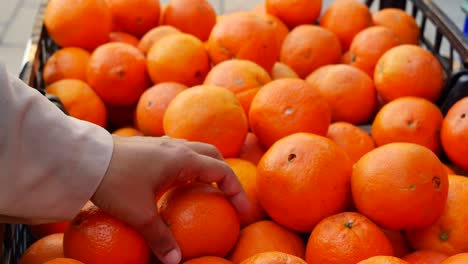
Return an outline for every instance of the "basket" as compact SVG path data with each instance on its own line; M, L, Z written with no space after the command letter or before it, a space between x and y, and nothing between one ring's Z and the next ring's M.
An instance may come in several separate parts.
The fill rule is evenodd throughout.
M468 95L468 42L463 33L439 7L430 0L366 0L365 2L369 7L380 9L390 7L395 7L405 10L415 17L421 30L421 44L435 55L441 63L447 78L442 95L437 103L444 115L455 102ZM43 24L44 13L48 0L41 0L31 37L28 42L23 61L23 66L19 77L30 86L38 90L66 113L65 109L58 98L45 93L45 84L42 77L42 71L46 61L59 48L49 37ZM13 264L18 263L21 256L34 239L25 225L10 224L3 227L0 224L0 238L3 232L3 244L0 248L1 264Z

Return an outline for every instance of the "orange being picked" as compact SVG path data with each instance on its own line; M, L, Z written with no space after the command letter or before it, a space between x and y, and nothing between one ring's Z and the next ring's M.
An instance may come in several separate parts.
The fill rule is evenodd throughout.
M194 258L187 261L183 262L183 264L232 264L232 262L227 260L223 258L211 256L204 256L206 257Z
M345 212L339 214L327 217L318 223L314 228L310 236L307 244L306 259L308 264L320 264L324 263L333 264L353 264L371 257L380 255L393 256L393 249L391 243L379 227L366 217L358 213L352 212Z
M243 264L307 264L304 260L300 258L286 253L275 251L266 252L260 253L250 257L242 262L240 263Z
M105 103L114 106L126 106L135 104L142 93L148 88L149 84L146 67L146 61L143 53L133 46L125 43L114 42L105 44L97 48L92 54L87 70L87 81Z
M120 128L114 131L112 134L115 135L123 137L144 136L143 135L143 133L137 129L132 127L122 127L124 128Z
M42 224L30 225L28 226L33 236L37 239L39 239L52 234L60 233L64 233L68 226L70 222L68 221L62 221L58 222L46 223Z
M160 8L159 0L105 0L112 14L113 28L114 31L123 31L139 37L143 36L149 30L157 26L159 22Z
M91 56L89 52L83 49L74 47L66 47L58 50L49 58L44 66L43 72L43 76L44 82L48 85L60 80L65 79L78 79L86 82L86 72L87 66Z
M342 121L357 125L369 122L373 115L377 105L377 94L371 78L361 70L345 64L332 65L324 66L316 70L306 78L307 82L321 93L327 101L330 106L332 113L332 118L333 122Z
M45 264L85 264L81 262L80 261L69 258L58 258L42 263Z
M278 140L288 135L298 132L305 132L314 133L320 135L326 135L331 119L331 111L326 101L316 88L314 88L302 79L292 79L291 78L275 80L262 87L253 99L249 114L249 121L252 132L257 136L259 140L265 147L269 147Z
M391 256L375 256L359 262L356 264L408 264L410 263L399 258Z
M453 105L449 110L444 118L441 133L441 139L443 148L448 157L452 162L463 170L468 171L468 97L465 97Z
M276 62L272 69L270 74L272 79L275 80L285 78L299 78L298 74L289 66L287 64L280 62Z
M168 226L172 232L181 250L183 259L186 260L199 257L210 256L224 257L234 246L239 236L240 229L239 222L236 211L223 193L217 189L208 184L202 184L192 183L173 188L164 194L158 203L159 212L162 219Z
M56 233L44 237L34 242L23 254L20 258L19 264L42 264L47 261L64 256L63 247L63 243L64 233Z
M105 0L84 0L80 1L70 0L52 0L47 2L47 7L44 16L44 24L47 31L51 38L61 47L77 47L92 51L98 46L107 42L112 28L112 18L110 10L106 4Z
M160 136L164 135L163 120L165 112L169 104L175 97L179 93L187 88L187 86L173 82L163 82L155 85L144 92L138 102L136 109L136 126L147 136Z
M402 44L412 44L417 45L419 44L420 30L415 19L411 15L407 13L403 10L396 8L385 8L380 10L372 15L373 21L375 25L379 26L383 26L388 28L394 32L398 37Z
M394 256L401 258L410 252L409 244L406 238L401 231L397 230L390 230L382 228L381 229L386 236L388 238L392 245L394 253Z
M128 33L116 31L112 32L111 32L109 36L109 42L120 42L132 45L133 46L137 47L139 43L139 39L136 37Z
M147 32L140 40L139 45L138 43L138 48L146 55L147 53L154 44L155 43L164 37L172 34L181 33L177 28L167 25L163 25L154 28Z
M248 124L246 116L240 102L232 92L225 88L216 86L200 85L180 92L171 102L167 108L163 120L163 126L166 135L170 137L202 142L214 145L221 153L225 158L237 156L241 149L248 131Z
M240 263L246 259L260 253L274 251L286 253L303 259L305 256L305 243L299 234L285 228L272 221L266 220L268 221L260 221L252 224L242 229L240 233L239 239L236 245L229 255L228 259L229 259L234 263Z
M440 263L443 264L462 264L467 263L468 259L468 253L462 253L458 254L451 256L442 262Z
M236 59L232 59L220 63L213 67L204 80L204 85L211 85L223 87L228 89L235 93L244 109L245 113L248 114L252 100L260 88L271 81L271 78L268 73L260 66L251 61Z
M328 7L323 14L320 20L320 26L321 26L335 33L340 40L342 51L347 51L349 48L354 37L362 30L373 25L372 15L367 5L358 0L341 0L339 1L335 1L330 5Z
M98 95L86 82L76 79L63 79L54 83L46 87L46 92L56 96L60 99L68 113L73 117L96 124L102 127L106 127L107 121L107 112L105 104Z
M433 102L437 100L442 92L444 80L444 73L441 64L433 54L421 47L414 45L399 45L385 52L379 59L375 68L374 77L375 86L378 92L384 101L388 102L400 97L407 96L412 96L421 97Z
M216 12L208 0L170 0L166 7L163 15L162 24L172 26L185 33L191 34L203 41L207 40L210 34L212 29L216 23Z
M345 151L330 139L309 133L296 133L278 140L264 155L257 166L257 192L260 203L270 217L276 222L290 229L301 232L310 232L317 223L326 217L343 211L349 202L350 190L350 178L352 171L352 163Z
M339 62L341 57L341 47L340 42L336 34L322 27L314 25L301 25L291 30L291 31L286 37L281 48L280 57L281 62L289 66L302 78L306 77L315 70L320 67L329 64L334 64Z
M378 146L394 142L408 142L418 144L428 148L436 154L440 153L440 134L443 118L442 112L435 104L425 99L417 97L401 97L384 105L377 114L372 124L372 129L371 133L373 138Z
M249 131L247 135L238 157L245 160L249 161L256 165L257 165L259 161L264 154L266 150L265 149L261 144L255 134Z
M354 203L359 212L366 216L381 227L392 230L398 230L420 228L429 226L440 217L447 201L448 183L447 175L438 157L429 149L413 143L389 143L373 150L366 154L355 164L351 180L352 194Z
M75 259L87 264L110 263L148 263L150 255L150 250L144 238L136 231L118 219L108 214L94 206L90 206L82 210L72 221L64 236L63 245L65 257Z
M421 250L419 251L415 251L402 257L402 259L410 263L411 264L439 264L449 257L448 255L436 251L430 250Z
M207 51L205 49L203 42L190 34L181 33L179 34L171 34L157 41L148 52L147 57L147 66L149 75L154 84L162 82L177 82L189 86L197 85L202 83L206 75L210 69L210 63Z
M335 122L330 125L328 129L327 136L345 150L348 155L353 163L357 162L362 156L375 148L375 144L373 140L369 134L360 128L349 123L343 122Z
M322 4L322 0L266 0L265 5L266 11L271 14L277 17L285 23L291 28L304 24L314 24L321 12Z

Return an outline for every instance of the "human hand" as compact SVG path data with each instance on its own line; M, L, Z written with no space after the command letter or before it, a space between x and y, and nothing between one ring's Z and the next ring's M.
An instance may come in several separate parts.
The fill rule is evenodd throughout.
M223 160L222 156L214 146L202 143L190 142L183 140L167 138L143 137L131 137L127 138L114 136L114 151L106 175L92 198L93 203L104 210L132 226L144 236L153 252L163 263L170 264L179 263L181 259L181 252L171 232L164 222L159 217L155 200L157 194L167 189L172 185L190 180L208 183L216 182L220 190L224 192L235 208L241 214L246 213L250 208L250 203L237 178L231 169Z

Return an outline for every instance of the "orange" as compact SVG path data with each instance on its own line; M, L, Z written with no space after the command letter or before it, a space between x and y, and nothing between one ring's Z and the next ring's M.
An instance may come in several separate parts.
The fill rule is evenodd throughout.
M238 157L245 160L249 161L256 165L257 165L259 161L265 152L265 148L261 145L258 139L253 132L248 132L247 136L241 149Z
M36 239L39 239L52 234L60 233L64 233L70 222L68 221L62 221L60 222L45 223L43 224L29 225L28 227L32 234Z
M111 134L116 135L123 137L144 136L143 135L143 133L135 128L131 127L124 127L116 130Z
M299 77L295 71L289 66L288 65L281 62L276 62L271 71L271 76L273 80L285 78L299 78Z
M265 219L266 215L258 200L257 195L257 169L255 165L248 161L240 159L231 158L225 160L234 172L235 173L243 188L247 195L252 207L251 211L247 214L239 216L241 227L243 227L258 221Z
M463 170L468 171L468 97L465 97L452 106L447 113L443 121L441 133L441 139L444 151L452 162Z
M218 257L208 256L204 256L206 257L195 258L182 263L185 264L231 264L232 262L222 258Z
M425 227L430 225L441 215L447 199L448 183L447 175L441 163L436 155L428 149L419 145L411 143L391 143L379 147L366 154L355 164L351 181L353 199L357 210L382 227L392 230L399 230Z
M265 252L257 254L241 262L241 264L306 264L306 262L300 258L289 254L275 251L271 252Z
M212 29L216 23L216 12L208 0L170 0L165 9L163 17L162 24L170 25L185 33L191 34L203 41L207 40L210 34Z
M306 259L308 264L319 264L323 263L334 264L353 264L373 256L384 255L393 256L393 249L391 243L379 227L363 215L353 212L346 212L328 217L319 222L314 228L310 236L307 244Z
M399 258L391 256L375 256L368 259L359 262L356 264L407 264L409 263Z
M105 0L83 0L79 1L71 0L49 0L44 16L44 25L51 38L61 47L71 47L69 46L79 47L90 51L107 42L111 31L112 23L112 19L110 11L107 6Z
M390 230L382 228L381 229L387 237L391 243L393 248L394 254L394 256L401 258L405 255L409 253L410 249L409 248L409 244L405 237L401 231L391 230Z
M349 48L354 37L362 30L373 25L372 16L368 7L363 3L357 0L340 0L332 3L324 12L320 20L320 26L321 26L335 33L340 40L342 51L347 51Z
M420 229L408 230L406 235L412 247L416 250L422 250L424 249L433 250L450 255L466 252L468 252L468 238L466 235L468 231L468 213L465 209L468 199L468 178L463 176L449 175L449 189L447 201L442 215L434 222L429 226Z
M342 54L340 61L341 64L351 64L352 60L352 55L350 51L349 50L347 51L346 52Z
M89 52L83 49L74 47L67 47L58 50L49 58L44 66L43 72L43 76L44 82L48 85L53 83L62 79L78 79L86 82L86 69L91 56Z
M402 44L412 44L419 45L420 30L415 19L411 15L407 13L403 10L396 8L385 8L373 14L372 18L375 25L382 26L386 27L390 29L397 35L400 40Z
M421 251L416 251L406 255L402 259L412 264L439 264L449 257L448 255L436 251L428 250L419 250Z
M390 49L400 44L398 37L388 28L380 26L373 26L363 30L356 35L351 42L350 49L351 62L349 64L364 71L372 78L374 77L375 66L382 55Z
M444 164L443 163L444 168L447 173L447 174L452 175L452 174L456 174L454 170L450 167Z
M239 236L239 222L236 211L223 193L217 189L208 184L186 184L172 189L165 193L158 203L160 215L164 222L168 225L178 244L181 250L183 259L188 259L205 256L211 256L224 257L234 246Z
M111 32L109 36L109 42L120 42L132 45L133 46L137 47L139 43L139 39L136 37L130 34L124 32L120 32L116 31L117 32Z
M276 17L272 15L267 13L259 14L259 15L264 17L265 19L266 17L267 22L273 26L276 33L277 44L279 48L281 47L283 42L287 35L288 35L289 31L288 27L279 19Z
M19 264L42 264L47 261L64 256L63 249L63 243L64 233L56 233L44 237L38 240L31 245L23 254L20 258Z
M263 14L258 14L251 12L238 12L231 14L223 15L223 19L219 20L214 27L207 42L207 49L211 59L215 65L223 61L232 59L233 58L249 60L254 62L261 66L268 72L270 72L278 57L280 49L278 41L278 26L273 21Z
M57 96L61 101L69 114L74 117L86 121L91 122L102 127L106 127L107 119L107 111L103 101L102 101L98 95L86 82L75 79L63 79L53 83L46 88L47 93Z
M131 45L123 43L114 43L105 44L96 49L92 54L87 70L87 80L89 84L96 92L106 104L114 106L126 106L135 104L140 96L149 85L146 68L146 61L144 55L135 47Z
M288 135L298 132L308 132L322 135L326 135L331 118L331 111L326 101L319 92L306 82L300 79L280 79L271 82L261 88L253 100L251 106L249 113L249 121L252 131L258 138L262 145L269 147L278 140Z
M322 4L322 0L266 0L265 5L266 11L271 14L277 17L287 24L291 29L302 24L312 24L316 21L319 16L321 12Z
M234 59L222 62L213 67L204 80L204 85L211 85L220 86L228 89L235 93L241 104L246 114L248 114L252 100L260 88L271 81L271 78L268 73L260 66L253 62L246 60Z
M430 149L437 155L440 150L440 134L443 118L441 111L436 105L426 99L415 97L401 97L384 105L377 114L372 124L372 129L371 133L373 138L378 146L394 142L407 142L421 145Z
M293 29L286 37L281 48L280 57L280 61L289 66L302 78L306 77L316 69L324 65L338 63L341 57L341 48L339 39L333 32L321 27L313 25L302 25Z
M442 262L440 263L443 264L462 264L467 263L468 259L468 253L459 253L461 254L454 255L448 258Z
M270 217L281 225L300 232L310 232L317 223L326 217L341 212L347 206L350 190L350 178L352 170L352 163L345 152L334 142L324 137L308 133L296 133L283 138L276 142L264 155L257 166L257 190L260 203Z
M139 37L143 36L149 30L157 26L159 22L160 8L159 0L105 0L112 14L113 28L114 31L123 31Z
M42 263L45 264L85 264L81 262L73 259L67 258L58 258Z
M72 221L64 236L63 245L65 257L75 259L87 264L102 263L148 263L150 255L150 251L143 237L136 231L118 219L108 214L94 206L89 207L81 210L80 212Z
M187 89L179 93L172 101L169 105L164 116L163 123L165 134L170 137L186 139L190 141L197 141L215 145L225 158L238 156L243 144L248 130L248 125L246 116L239 101L232 92L222 87L202 85Z
M353 163L357 162L362 156L375 148L375 144L373 140L369 134L360 128L353 125L349 123L343 122L337 122L331 124L328 129L327 136L341 147L343 148L350 158Z
M172 34L181 33L179 30L174 27L167 25L163 25L154 28L147 32L140 40L138 47L144 54L148 54L147 53L154 44L155 43L164 37Z
M354 124L361 124L366 123L371 120L377 105L377 94L371 78L362 71L351 66L342 64L330 65L319 68L307 77L306 80L311 86L319 91L327 101L331 108L333 121L342 121Z
M441 65L434 55L421 47L413 45L399 45L389 50L382 55L377 63L374 74L374 80L377 91L383 99L388 102L400 97L407 96L412 96L421 97L434 102L439 98L443 87L444 79L444 73Z
M187 86L173 82L166 82L164 83L160 83L150 88L143 93L138 102L136 109L136 126L147 136L160 136L164 135L163 120L165 112L169 104L179 93L187 88Z
M303 239L298 234L283 227L272 221L260 221L250 225L241 230L238 242L229 255L229 259L234 263L240 263L248 258L260 253L273 251L286 253L303 259L305 255L305 244Z
M188 34L181 33L179 34L171 34L161 39L154 44L148 52L147 57L147 64L149 75L154 84L162 82L177 82L189 86L197 85L202 83L206 75L210 69L210 63L208 55L203 44L198 38Z

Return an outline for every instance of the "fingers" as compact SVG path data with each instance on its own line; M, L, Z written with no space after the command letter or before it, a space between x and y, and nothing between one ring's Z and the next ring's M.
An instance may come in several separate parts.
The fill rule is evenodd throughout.
M196 142L187 142L189 141L185 142L185 145L194 151L202 155L208 156L219 160L224 160L223 156L221 154L217 148L212 145L204 143Z

